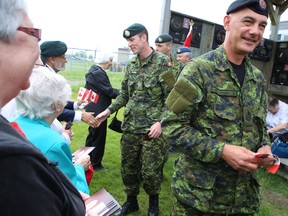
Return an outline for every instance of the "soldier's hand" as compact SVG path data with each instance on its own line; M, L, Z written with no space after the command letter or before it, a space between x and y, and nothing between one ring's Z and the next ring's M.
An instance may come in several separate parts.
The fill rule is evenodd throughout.
M109 109L107 109L97 115L95 118L98 123L99 124L95 127L99 127L100 124L108 118L111 113Z
M82 115L81 120L86 123L90 125L89 126L93 127L97 127L98 125L98 121L94 118L93 114L95 113L91 112L82 112Z
M269 145L266 145L258 149L257 153L264 154L268 154L270 155L266 157L262 157L258 158L258 167L261 168L268 168L272 166L273 164L273 158L271 148Z
M151 138L157 138L161 135L162 131L161 124L160 122L157 122L153 124L150 128L150 132L148 133L148 137Z
M237 146L226 144L225 144L222 152L222 156L221 157L233 168L241 172L251 172L255 171L258 167L258 160L255 156L255 153L241 146Z

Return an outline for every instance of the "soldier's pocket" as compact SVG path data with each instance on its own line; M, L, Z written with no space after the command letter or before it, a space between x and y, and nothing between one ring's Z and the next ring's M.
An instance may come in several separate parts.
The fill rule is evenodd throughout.
M213 196L213 192L212 190L214 186L216 179L217 175L215 173L211 172L211 170L204 167L205 166L200 164L196 161L194 159L192 163L191 163L180 161L181 165L176 167L182 167L179 169L177 174L182 176L188 184L192 196L198 197L200 193L201 194L201 198L200 198L202 202L208 202Z
M144 81L144 85L147 91L148 96L150 100L156 99L162 97L163 93L160 85L158 81L154 78L147 77Z
M214 92L215 103L214 104L214 113L220 118L224 120L228 120L231 121L235 120L238 114L237 111L237 109L235 109L235 106L239 105L238 99L236 97L236 92L232 91L221 91L217 92Z

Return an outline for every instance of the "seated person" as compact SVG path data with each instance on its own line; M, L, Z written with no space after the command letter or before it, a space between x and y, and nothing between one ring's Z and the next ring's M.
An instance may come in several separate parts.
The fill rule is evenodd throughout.
M50 161L55 162L59 168L71 181L78 190L89 195L89 190L85 176L85 169L87 169L90 163L90 157L88 156L80 160L75 162L75 164L72 163L72 154L69 146L62 136L50 127L52 123L63 110L71 94L71 89L66 79L60 75L52 73L48 73L44 67L34 68L30 78L30 86L26 91L21 91L17 97L16 96L17 110L19 115L16 119L16 121L24 132L28 140L38 148Z
M285 103L273 97L269 97L268 102L268 111L266 119L267 131L267 132L271 134L271 138L274 139L279 136L282 138L287 140L288 136L288 129L287 125L288 121L288 104Z

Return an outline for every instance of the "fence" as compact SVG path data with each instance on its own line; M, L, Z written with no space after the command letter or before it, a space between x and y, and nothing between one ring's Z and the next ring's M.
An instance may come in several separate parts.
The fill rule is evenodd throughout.
M97 50L86 49L72 48L68 48L66 55L67 61L66 68L70 70L70 71L82 69L86 72L94 63L94 59L103 51ZM121 72L126 65L129 60L134 56L134 54L130 52L129 48L120 48L119 47L118 52L112 52L113 56L114 56L113 60L113 64L110 70L110 71L115 72Z

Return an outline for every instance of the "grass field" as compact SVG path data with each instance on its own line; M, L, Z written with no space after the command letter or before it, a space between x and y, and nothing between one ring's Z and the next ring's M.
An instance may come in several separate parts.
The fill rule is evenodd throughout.
M103 165L109 169L109 172L95 172L90 187L91 195L103 187L122 205L126 198L123 188L120 171L120 138L121 134L115 132L108 129L105 153L103 161ZM258 216L288 216L288 181L277 175L273 175L261 170L258 171L261 187L261 208ZM171 154L169 159L164 168L164 177L162 186L162 190L160 194L160 214L163 216L169 216L171 211L173 202L170 187L170 181L173 170L173 162L178 155ZM85 74L89 68L82 69L84 68L71 72L68 67L65 72L61 72L62 75L67 78L72 87L73 92L72 96L75 100L79 87L84 86L85 80ZM85 145L86 138L88 129L88 125L82 122L78 122L73 125L75 136L71 146L72 151L74 151L80 147ZM140 211L130 215L138 216L147 215L148 205L148 197L141 188L139 199ZM121 72L118 73L112 72L107 73L114 88L120 88L122 79L124 74ZM123 111L122 109L117 116L121 119Z

